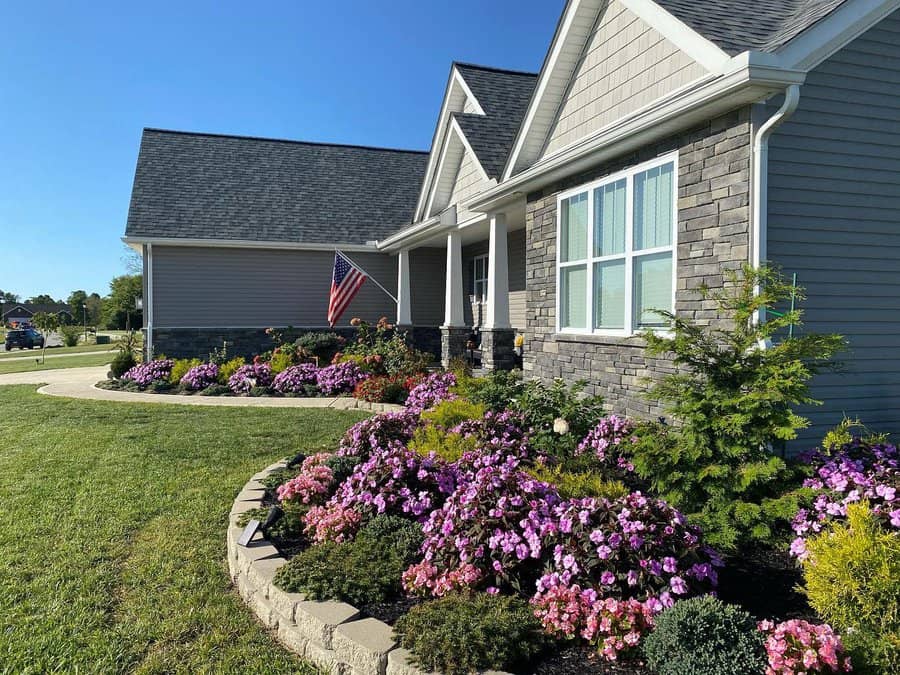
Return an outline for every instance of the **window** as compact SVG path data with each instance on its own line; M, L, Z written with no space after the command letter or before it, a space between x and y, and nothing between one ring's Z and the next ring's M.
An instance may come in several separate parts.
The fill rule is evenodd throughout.
M486 254L473 258L473 294L477 302L484 302L487 298L488 257Z
M559 239L558 244L558 331L565 332L629 335L636 331L664 326L663 318L652 310L672 311L674 300L676 185L676 158L670 157L639 166L561 195L558 204Z

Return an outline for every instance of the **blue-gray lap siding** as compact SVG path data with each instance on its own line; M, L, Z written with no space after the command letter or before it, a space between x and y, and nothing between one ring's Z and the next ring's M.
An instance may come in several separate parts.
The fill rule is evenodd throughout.
M154 328L255 328L269 326L322 327L327 325L327 310L334 256L331 251L301 251L293 250L153 246ZM442 282L437 286L429 280L435 275L435 262L443 266L443 252L423 248L411 255L411 272L421 283L412 283L413 318L417 325L438 325L443 314L443 271L436 275ZM393 320L397 314L394 302L371 282L366 282L340 321L345 326L354 315L372 322L383 315ZM347 253L350 257L394 294L397 286L397 258L386 254L372 253Z
M815 68L801 88L800 106L792 118L774 134L770 142L769 181L768 259L782 265L786 274L797 273L799 284L806 288L804 331L842 333L849 341L849 351L843 355L844 373L818 376L813 392L825 405L805 410L814 426L802 433L801 443L816 444L825 430L846 415L859 418L876 429L900 434L900 199L900 14L894 14Z

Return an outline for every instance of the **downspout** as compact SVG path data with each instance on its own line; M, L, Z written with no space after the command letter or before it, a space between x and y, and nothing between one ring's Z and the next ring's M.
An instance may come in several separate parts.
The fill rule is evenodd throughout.
M149 362L153 357L153 310L154 306L153 291L153 247L152 243L147 243L147 296L145 306L147 325L146 345L145 346L146 357Z
M768 174L768 146L771 135L779 126L789 119L799 106L800 88L796 83L786 87L784 101L779 109L756 131L753 141L753 158L751 195L752 211L752 222L750 264L755 268L759 268L767 259ZM765 321L764 313L760 311L757 321Z

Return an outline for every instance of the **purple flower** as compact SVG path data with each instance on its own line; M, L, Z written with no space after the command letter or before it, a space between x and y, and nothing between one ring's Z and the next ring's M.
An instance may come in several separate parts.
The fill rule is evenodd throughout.
M273 389L282 394L302 394L306 392L306 387L317 384L318 367L310 363L302 364L291 366L276 375L273 381Z
M458 383L455 374L448 372L441 372L428 375L417 385L410 390L406 403L407 409L417 412L421 412L430 408L443 401L458 398L449 390Z
M317 378L317 384L321 392L325 395L337 395L352 392L356 385L367 377L354 361L347 361L328 366L318 371Z
M206 388L216 383L218 378L219 368L217 364L213 363L206 363L190 368L185 375L181 378L180 383L188 389L194 391L198 391Z
M171 359L163 359L161 360L155 360L138 364L130 369L122 375L122 380L133 382L143 389L155 382L167 381L173 367L174 363Z
M239 367L229 379L228 384L229 388L236 394L244 394L249 393L252 388L257 386L262 387L268 387L272 381L271 367L267 364L261 363L259 364L250 364Z

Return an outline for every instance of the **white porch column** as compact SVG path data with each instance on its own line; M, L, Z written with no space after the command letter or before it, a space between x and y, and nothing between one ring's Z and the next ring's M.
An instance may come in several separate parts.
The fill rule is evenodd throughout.
M447 248L445 294L445 312L444 327L464 327L463 297L462 251L461 238L459 231L453 230L447 234Z
M489 223L489 241L486 320L483 329L510 329L509 308L507 226L505 214L501 213L490 214Z
M400 326L408 326L412 325L411 314L411 294L410 290L409 249L403 249L399 251L398 260L397 309L396 324Z

